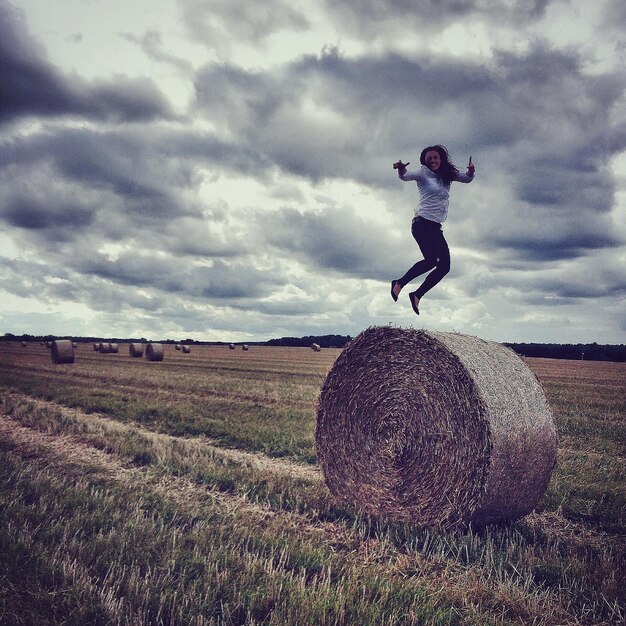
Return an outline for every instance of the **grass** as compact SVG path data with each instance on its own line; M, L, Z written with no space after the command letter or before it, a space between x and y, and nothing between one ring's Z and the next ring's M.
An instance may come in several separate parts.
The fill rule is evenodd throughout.
M225 348L201 348L186 356L166 349L166 361L157 365L120 355L100 355L80 345L75 365L54 366L41 346L0 345L0 508L0 622L10 624L477 624L618 624L625 618L626 596L621 582L626 566L626 508L624 460L624 365L527 360L544 385L560 432L559 462L543 502L535 513L513 524L442 534L370 518L334 503L316 466L313 434L316 395L338 351L267 348L232 354Z
M196 490L185 500L171 494L182 487L168 482L166 488L149 472L101 473L97 465L60 480L44 450L28 448L30 462L25 466L19 449L4 444L3 491L9 488L15 497L2 503L12 524L1 534L8 563L16 563L24 554L30 563L28 595L51 599L46 613L56 618L69 613L75 623L116 623L216 623L241 624L270 623L333 623L340 614L342 623L367 623L373 614L385 615L389 623L400 623L401 614L413 614L415 623L446 624L453 610L435 606L418 579L407 579L390 572L373 558L370 562L351 557L351 545L335 541L332 549L267 512L248 506L231 507L207 491ZM40 603L27 610L33 623L39 623ZM6 614L16 616L12 598L5 598ZM17 608L24 612L27 603L21 601ZM19 578L19 571L7 572Z

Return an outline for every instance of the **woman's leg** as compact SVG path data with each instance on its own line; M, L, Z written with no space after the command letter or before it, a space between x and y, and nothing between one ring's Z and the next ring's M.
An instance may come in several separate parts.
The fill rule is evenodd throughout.
M425 258L412 266L399 281L403 287L422 274L432 269L437 266L440 255L441 239L445 245L447 251L447 246L440 227L437 223L419 219L415 219L412 224L412 234ZM448 262L449 260L449 251L448 253Z
M421 299L425 293L426 293L442 280L445 275L450 271L450 257L449 248L441 230L439 230L435 238L437 250L437 257L435 269L428 275L420 287L415 291L415 297Z

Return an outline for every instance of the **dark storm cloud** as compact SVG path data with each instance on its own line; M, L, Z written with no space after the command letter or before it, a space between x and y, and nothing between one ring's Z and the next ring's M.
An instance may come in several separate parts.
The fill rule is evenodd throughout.
M60 202L60 198L50 198L46 199L25 194L15 198L10 202L0 204L0 217L9 225L29 230L44 231L49 239L56 241L62 241L68 238L68 229L81 229L87 227L92 223L94 215L94 207L82 205L76 202Z
M577 283L561 278L556 278L551 280L547 280L542 286L543 292L549 292L554 298L568 299L572 301L582 298L607 298L613 296L622 296L626 295L626 282L623 277L596 275L594 282Z
M397 252L401 249L396 233L381 233L379 226L357 215L353 208L331 207L317 212L301 212L295 209L285 208L273 213L257 224L260 234L269 244L279 249L281 255L291 255L305 264L325 271L332 270L348 276L383 280L405 263L404 254Z
M231 227L228 206L218 202L208 205L197 198L198 164L238 170L247 166L244 152L233 153L227 145L201 133L138 127L125 132L49 126L40 132L8 139L2 145L0 219L13 229L15 244L46 262L41 276L57 277L71 273L71 285L54 281L50 284L35 276L42 297L62 297L67 301L87 302L102 309L93 292L102 283L114 286L122 308L141 306L152 307L152 298L161 293L201 299L254 298L270 293L274 280L283 276L278 267L269 275L258 271L244 258L247 242L239 242L239 227ZM136 286L150 294L150 298L121 297L117 290ZM116 257L102 253L103 246L112 244L125 252ZM7 280L7 290L13 294L12 281ZM27 277L31 270L25 266L22 271Z
M259 271L243 259L228 261L216 259L209 265L189 264L186 260L168 255L156 255L148 250L137 252L133 251L124 253L114 260L96 253L71 263L73 269L83 275L93 275L120 285L155 288L160 291L205 299L240 298L258 298L269 294L278 274Z
M157 310L164 305L163 299L167 297L179 298L177 307L195 303L204 305L209 302L225 302L230 305L249 308L250 304L271 294L277 286L284 284L285 274L276 263L269 271L258 270L252 261L245 258L226 260L215 259L210 265L200 265L172 255L148 249L131 250L114 259L98 252L93 248L80 250L77 246L64 249L57 248L50 250L41 250L41 261L35 262L0 257L0 288L16 296L31 297L35 292L38 298L46 302L60 301L66 304L82 302L97 310L122 311L136 309L148 312Z
M18 260L0 256L0 286L9 293L26 298L35 293L45 301L49 301L48 287L49 269L45 263L29 261L24 259ZM70 273L64 268L55 268L55 276L57 280L66 281Z
M52 164L57 174L65 179L87 184L94 188L107 190L133 202L145 201L151 213L169 211L166 201L177 207L175 212L180 212L180 201L169 191L195 187L199 181L198 169L200 165L208 166L216 173L227 171L254 172L260 176L271 164L248 148L229 144L209 134L186 129L170 129L151 126L139 126L122 130L101 130L90 128L69 128L49 126L40 132L5 140L0 146L3 154L0 169L19 174L19 168Z
M371 165L361 169L361 163L372 163L378 168L381 152L412 146L425 125L440 113L440 102L450 109L452 125L456 114L463 121L468 98L477 97L486 89L493 88L493 79L486 68L468 65L453 60L417 62L397 56L346 59L333 49L326 49L319 57L308 56L272 72L254 72L227 65L210 65L199 72L196 81L197 107L204 115L228 129L240 141L273 159L282 169L316 179L326 177L355 178L369 184L372 180ZM461 123L471 129L471 119L466 119ZM437 121L442 130L445 124Z
M164 167L170 169L172 164L162 162L160 171L155 170L158 153L152 152L143 144L123 133L94 131L90 129L60 129L19 138L3 145L4 160L2 170L17 164L51 164L58 175L64 179L82 183L96 189L108 190L130 201L141 200L158 210L161 199L167 194L161 181Z
M29 299L35 292L39 299L47 303L83 303L95 310L119 313L131 309L138 309L146 312L157 311L162 297L157 291L151 294L146 293L146 290L130 289L128 285L115 283L91 274L81 275L65 264L54 261L44 262L31 262L23 260L8 259L0 256L0 287L8 293Z
M438 57L415 60L394 55L347 58L330 48L317 57L309 56L273 71L256 72L225 65L208 65L196 76L197 107L210 119L218 121L249 146L258 146L259 152L270 155L283 169L299 171L312 177L359 177L359 169L346 160L374 160L381 151L414 147L416 138L426 135L455 136L457 142L484 148L506 146L513 152L517 144L527 145L531 140L544 142L540 149L557 144L562 150L562 158L568 159L568 148L587 144L609 156L624 146L624 131L606 124L622 93L623 75L616 73L588 77L583 70L583 60L575 52L565 53L539 43L521 55L500 52L491 63ZM366 169L360 178L365 182L371 173Z
M0 166L0 179L3 183L3 217L11 223L23 226L28 219L42 227L53 227L94 211L93 204L99 204L99 212L107 214L107 223L102 227L117 232L115 215L123 215L126 228L139 228L165 222L160 228L168 228L170 221L204 216L204 209L196 203L183 198L185 193L196 188L198 159L220 164L228 161L226 146L210 137L204 140L197 134L185 136L138 128L124 132L112 131L104 132L86 128L77 129L51 128L42 132L4 141L0 146L3 156ZM230 155L231 164L246 162L242 154ZM88 222L81 218L74 224L78 233ZM41 216L45 202L51 206L48 217ZM67 217L60 216L65 202Z
M467 22L473 19L478 19L488 22L493 22L500 26L510 24L517 27L531 23L543 17L547 8L555 0L423 0L419 2L412 0L327 0L324 4L326 11L337 27L355 36L369 41L385 39L391 41L398 37L419 37L421 33L438 30L448 27L456 22Z
M240 226L231 224L231 213L223 202L208 203L197 198L197 188L203 178L197 174L200 163L216 172L258 167L244 151L234 152L229 146L206 134L191 131L136 127L127 131L59 128L51 125L40 132L8 139L2 143L0 220L12 229L14 243L26 253L46 261L35 273L36 291L32 287L20 291L41 294L42 298L62 297L67 302L83 302L99 310L110 310L102 293L114 294L121 311L134 308L153 311L159 294L173 294L180 298L245 300L270 293L273 283L284 275L275 267L270 278L254 269L254 262L239 258L253 244L248 237L242 242ZM115 258L102 253L103 246L112 245L132 251ZM40 276L58 277L71 272L72 293L67 283L43 282ZM6 280L5 287L11 294L24 281ZM134 293L133 286L143 289L141 297ZM24 277L31 275L28 267L24 267Z
M30 38L23 13L3 0L0 0L0 91L0 123L26 116L80 116L100 120L132 121L174 117L166 99L151 80L144 78L135 79L121 76L108 80L89 82L78 77L65 75L48 62L44 50Z
M610 301L617 302L626 295L626 262L620 260L613 255L600 252L596 255L589 255L578 259L550 264L542 268L529 263L514 270L500 269L491 273L488 283L482 287L509 290L510 297L522 303L528 298L532 298L533 303L543 303L549 306L555 306L566 303L574 304L581 299L606 299L606 306L610 306Z
M617 33L617 37L616 42L621 42L621 52L624 53L624 45L626 45L623 38L624 26L626 23L626 4L621 0L609 0L604 6L604 12L602 22L603 29L607 30L611 33Z
M596 249L615 248L623 242L609 230L604 229L602 223L580 223L577 229L573 223L571 230L564 230L562 221L554 220L552 230L546 228L546 224L539 222L533 230L526 229L504 234L494 234L490 236L492 248L504 248L508 254L514 253L515 258L531 261L548 261L584 257L586 252Z
M615 184L604 155L597 155L598 147L593 145L579 147L572 146L572 152L568 157L576 157L576 162L569 164L566 156L565 163L558 163L558 156L551 157L548 150L544 150L542 155L539 151L534 160L527 162L524 168L516 175L513 186L519 199L531 205L543 206L552 211L561 209L567 211L574 207L584 206L590 217L596 215L609 212L614 205ZM597 165L592 162L595 158ZM555 166L550 165L556 161Z

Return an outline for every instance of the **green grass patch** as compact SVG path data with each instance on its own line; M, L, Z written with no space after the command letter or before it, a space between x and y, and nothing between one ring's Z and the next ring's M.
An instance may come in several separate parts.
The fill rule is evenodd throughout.
M306 463L314 463L316 459L314 447L314 416L311 410L255 403L244 401L233 402L222 398L204 398L200 403L192 397L180 399L162 399L144 396L141 392L131 396L127 392L88 388L72 384L72 378L63 384L53 384L36 374L26 379L22 376L8 371L0 372L0 384L7 389L17 390L32 396L89 412L98 412L124 422L136 422L157 431L178 436L204 436L221 441L226 446L265 453L270 456L291 458Z
M374 562L355 563L346 549L331 549L297 532L225 506L210 497L186 511L139 479L126 485L95 477L67 479L51 474L44 463L32 458L27 462L3 445L0 494L4 515L0 524L1 545L9 550L13 562L32 565L25 571L14 568L10 571L13 594L3 594L4 616L25 616L32 623L65 623L192 624L201 619L210 624L380 624L393 623L460 624L457 609L440 601L434 604L418 579L397 575ZM26 546L14 540L20 535L31 536ZM73 591L60 599L68 585Z

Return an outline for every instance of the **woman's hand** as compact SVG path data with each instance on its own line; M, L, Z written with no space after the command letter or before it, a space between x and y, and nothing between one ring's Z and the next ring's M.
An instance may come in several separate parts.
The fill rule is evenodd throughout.
M472 158L470 155L469 160L469 162L467 168L467 175L473 178L474 176L475 171L475 167L473 163L472 162Z
M411 162L404 163L400 160L397 161L397 162L393 164L393 168L397 170L398 170L399 175L402 175L406 173L406 168L410 163Z

